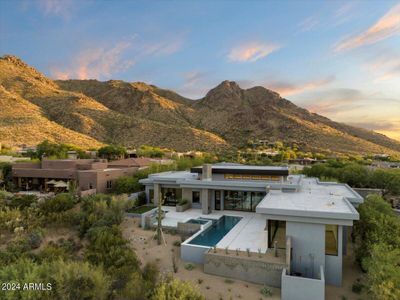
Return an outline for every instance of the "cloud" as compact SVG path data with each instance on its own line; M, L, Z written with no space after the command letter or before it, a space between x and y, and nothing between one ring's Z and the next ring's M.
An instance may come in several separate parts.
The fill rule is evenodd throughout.
M280 47L279 45L263 42L252 42L245 44L236 46L232 48L228 55L228 59L231 61L240 62L254 62L267 56L273 52L279 49Z
M132 46L132 41L123 41L118 43L114 47L108 48L94 48L88 49L79 54L72 62L70 67L63 69L53 69L52 75L59 79L66 79L70 78L83 79L91 79L95 78L99 79L111 76L113 73L127 69L134 65L134 60L122 59L122 55L128 48Z
M217 80L214 79L209 73L196 70L192 70L194 71L187 72L183 74L183 84L175 89L181 94L185 96L193 99L197 99L202 97L209 91L210 87L216 85Z
M148 41L144 41L135 35L129 39L126 39L116 43L114 47L102 47L104 46L91 47L82 51L69 62L68 66L61 67L58 65L51 66L51 74L58 79L68 79L72 78L79 79L110 79L113 74L129 69L138 62L148 57L164 56L173 54L182 47L183 41L181 38L169 40L160 40L156 42Z
M389 80L400 77L400 56L394 51L385 51L381 50L379 55L377 56L370 57L364 65L364 67L367 71L372 73L375 77L375 82L379 82Z
M330 76L323 79L319 80L310 81L302 83L294 83L287 81L267 81L263 86L267 87L267 88L277 92L283 96L287 96L302 93L309 90L313 90L329 84L335 80L335 76Z
M367 45L373 44L390 37L400 34L400 4L398 4L393 7L381 18L373 25L365 31L359 34L351 36L345 39L340 42L334 47L334 51L337 52L345 51L353 49Z
M354 126L363 128L381 133L389 137L397 140L400 141L400 121L392 120L389 121L385 119L374 119L376 120L372 120L364 122L348 122L348 124Z
M66 18L70 17L71 12L74 7L74 4L72 0L37 0L37 3L40 10L44 15L51 15L60 16Z
M320 22L316 17L312 16L305 19L301 22L298 25L299 29L304 32L309 31L315 28Z
M343 24L347 22L352 19L355 15L356 13L354 9L356 7L356 3L354 2L347 2L342 5L334 12L333 17L333 26L338 26Z
M183 40L184 40L182 35L173 38L169 38L162 41L160 41L153 43L147 43L143 44L142 49L142 54L150 56L150 55L155 56L166 56L171 55L179 51L183 46Z
M333 89L326 91L319 92L314 94L313 99L308 102L303 103L304 107L312 112L324 115L335 115L339 113L360 107L360 102L367 97L360 91L355 89L341 88L339 89Z

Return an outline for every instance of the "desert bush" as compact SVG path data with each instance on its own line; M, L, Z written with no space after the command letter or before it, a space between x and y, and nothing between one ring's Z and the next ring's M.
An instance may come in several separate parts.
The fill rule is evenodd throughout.
M3 208L5 209L0 210L0 229L7 230L11 232L13 232L15 228L19 227L23 224L23 220L21 211L17 209L11 209L7 207Z
M150 300L180 300L184 299L197 300L205 300L205 298L198 290L198 289L193 286L188 282L183 281L176 279L169 278L162 282L156 287L154 292Z
M71 194L67 193L61 193L52 198L47 199L43 202L42 202L40 206L43 211L45 214L54 213L60 213L68 210L72 208L73 208L75 201L74 197Z
M42 242L43 236L43 234L41 230L35 230L27 234L27 239L31 249L35 249L39 248Z
M108 273L113 279L113 288L123 288L129 279L129 275L133 272L138 271L138 261L134 252L128 247L127 242L122 236L120 229L116 226L110 227L106 227L93 227L88 231L87 236L89 243L85 252L85 258L91 263L95 265L102 265Z
M194 269L195 267L193 264L189 263L185 264L185 269L190 271Z
M23 209L32 205L32 204L37 202L37 196L33 195L14 195L9 202L9 206L13 208L16 208Z
M144 280L155 284L158 280L159 272L159 268L156 263L152 262L150 262L146 264L143 269L143 278Z
M272 296L272 292L271 289L266 286L262 287L264 288L261 288L260 292L263 296L268 297Z

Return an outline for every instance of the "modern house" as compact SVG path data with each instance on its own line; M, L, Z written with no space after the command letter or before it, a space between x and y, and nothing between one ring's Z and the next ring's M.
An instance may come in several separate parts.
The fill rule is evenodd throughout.
M76 187L81 194L102 193L110 191L112 189L114 181L121 176L131 175L139 169L150 165L153 161L149 159L130 158L119 161L108 162L106 159L59 159L55 160L45 159L37 163L17 163L12 166L12 175L15 185L21 190L28 191L33 190L45 192L60 192L68 190L70 183L74 183Z
M181 244L181 256L183 260L204 264L205 272L213 274L282 287L282 299L324 299L324 283L337 286L342 285L342 261L346 251L346 245L348 229L360 216L354 207L363 202L363 198L346 184L320 182L317 178L307 178L301 175L289 175L288 167L250 166L234 164L216 164L193 168L189 171L154 174L140 181L144 185L149 202L157 203L163 201L164 208L167 212L162 224L170 227L175 224L179 227L182 223L197 223L202 224L199 231ZM181 199L186 199L191 205L191 209L179 214L173 208ZM240 253L246 248L247 257L242 259Z

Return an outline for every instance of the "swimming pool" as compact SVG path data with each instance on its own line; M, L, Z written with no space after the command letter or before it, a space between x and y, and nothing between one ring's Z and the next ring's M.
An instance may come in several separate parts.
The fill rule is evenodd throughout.
M208 228L191 240L188 244L205 246L212 247L216 245L242 218L241 217L233 216L227 216L223 215L219 220L214 223Z

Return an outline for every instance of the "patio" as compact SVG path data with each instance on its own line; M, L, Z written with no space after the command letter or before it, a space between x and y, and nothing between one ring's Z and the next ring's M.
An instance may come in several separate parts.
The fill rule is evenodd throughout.
M210 214L204 215L201 209L189 209L184 212L176 212L175 207L162 206L162 209L167 212L162 222L163 227L173 228L177 227L177 222L186 222L191 219L203 218L219 220L223 215L232 216L237 216L242 217L238 224L234 227L220 240L216 246L217 248L233 250L240 249L245 252L248 247L252 253L260 251L264 253L267 249L268 233L266 229L266 218L259 214L247 212L231 211L214 211Z

